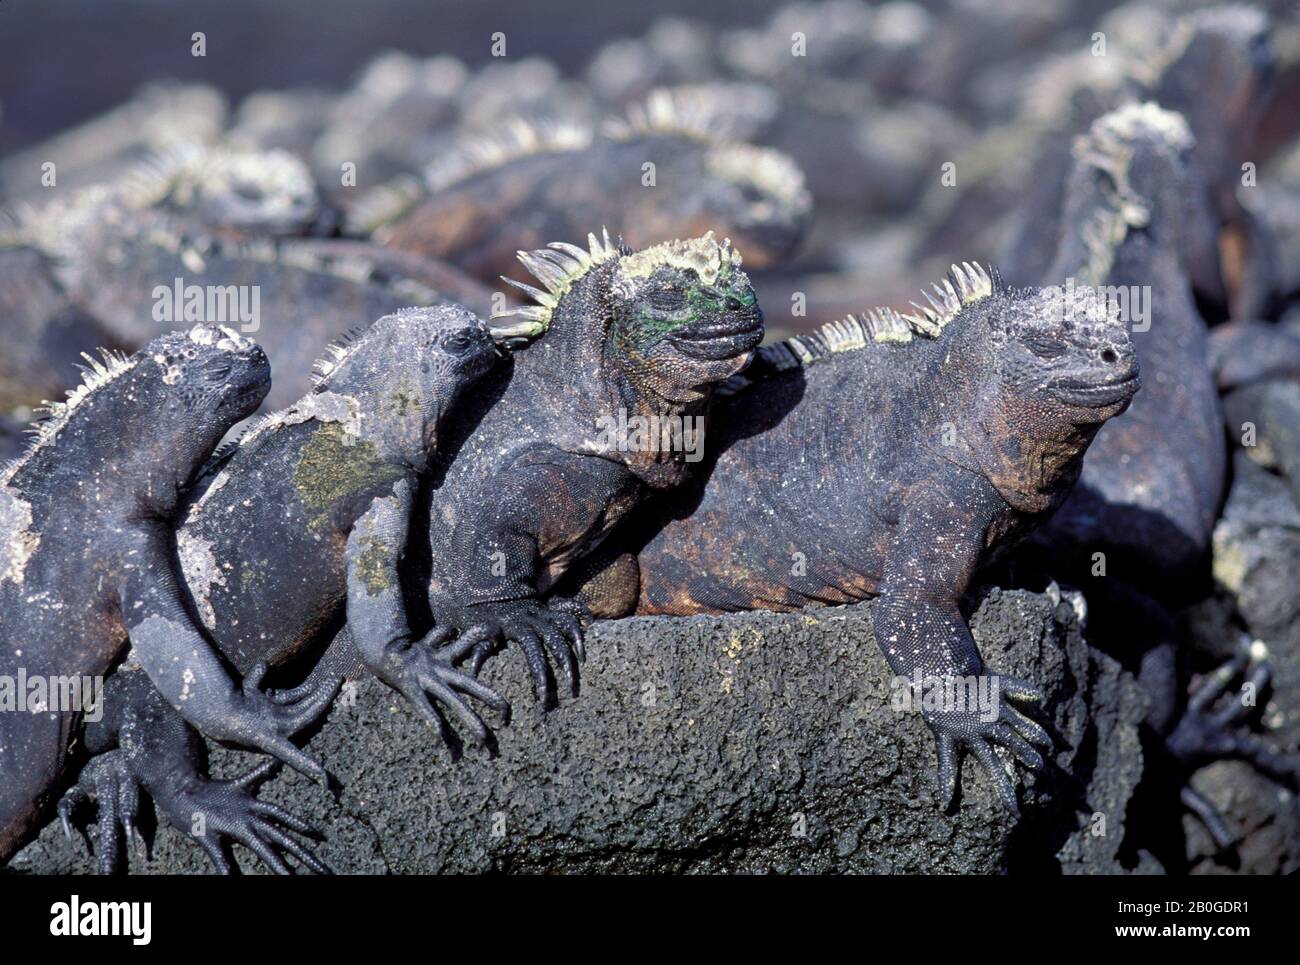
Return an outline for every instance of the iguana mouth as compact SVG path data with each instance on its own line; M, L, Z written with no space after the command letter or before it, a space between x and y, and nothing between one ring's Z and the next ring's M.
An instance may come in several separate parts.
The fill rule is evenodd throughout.
M728 316L722 320L710 319L688 326L672 333L668 339L675 348L688 357L711 361L732 358L753 350L761 343L764 333L761 313L754 312Z
M1070 404L1093 408L1110 406L1131 398L1139 388L1139 376L1134 373L1106 382L1078 379L1064 379L1056 382L1049 386L1049 391L1059 399Z

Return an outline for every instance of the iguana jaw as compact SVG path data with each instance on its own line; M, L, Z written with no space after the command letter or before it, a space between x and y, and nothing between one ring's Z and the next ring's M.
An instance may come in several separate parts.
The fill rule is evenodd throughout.
M764 335L762 311L755 310L729 314L718 318L705 318L667 336L667 341L680 353L688 358L703 362L743 359L746 364L752 351L761 343Z

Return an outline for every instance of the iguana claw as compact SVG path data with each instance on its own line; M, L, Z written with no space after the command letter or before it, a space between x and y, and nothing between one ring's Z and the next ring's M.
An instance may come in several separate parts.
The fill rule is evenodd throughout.
M923 710L926 722L936 734L938 763L937 780L940 795L945 809L950 808L957 792L959 747L965 746L980 760L994 782L1003 805L1016 817L1020 811L1014 786L994 750L995 746L1006 747L1024 766L1037 773L1046 765L1044 759L1034 745L1050 750L1053 741L1046 730L1014 707L1006 699L1042 703L1042 693L1027 681L1004 675L984 675L993 682L988 691L982 685L977 693L992 692L996 705L996 715L990 718L985 708L948 707L938 710Z

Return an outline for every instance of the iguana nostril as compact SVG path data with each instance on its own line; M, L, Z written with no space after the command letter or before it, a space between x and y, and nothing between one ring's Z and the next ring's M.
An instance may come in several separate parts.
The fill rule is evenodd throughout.
M1118 361L1118 355L1112 348L1106 348L1101 353L1101 358L1104 363L1109 364L1113 364Z

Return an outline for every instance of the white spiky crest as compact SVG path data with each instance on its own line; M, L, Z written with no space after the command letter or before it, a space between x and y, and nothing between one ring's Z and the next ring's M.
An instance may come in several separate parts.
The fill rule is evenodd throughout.
M543 287L539 288L503 276L504 281L528 295L534 303L497 312L492 315L493 320L511 318L520 320L512 323L491 326L491 332L498 341L534 338L543 334L549 326L554 309L576 281L596 267L619 255L619 247L611 240L607 229L603 229L600 239L593 233L587 234L588 248L556 241L541 249L516 253L520 262Z
M731 183L750 184L762 194L774 198L798 215L811 211L812 197L806 186L804 175L797 163L787 155L775 149L739 142L715 145L708 152L705 159L706 168L713 175Z
M513 115L488 132L479 131L467 134L424 170L424 182L429 191L438 192L482 172L496 168L519 158L539 154L565 152L584 149L592 144L594 132L590 126L573 120L555 119L532 119Z
M341 337L330 342L325 348L325 354L313 364L311 376L315 389L321 389L326 383L358 349L366 331L363 325L350 330Z
M735 135L734 122L718 92L702 87L656 88L649 92L643 100L630 106L623 117L606 120L602 129L605 135L616 140L628 140L638 136L660 134L674 135L708 143L719 142Z
M1129 177L1135 142L1147 137L1163 143L1174 153L1184 155L1194 147L1195 140L1182 114L1163 109L1154 101L1141 103L1131 102L1096 119L1087 133L1075 139L1073 153L1076 160L1102 173L1106 179L1104 186L1107 203L1099 208L1081 228L1088 254L1084 275L1089 284L1101 284L1113 264L1115 252L1127 237L1130 229L1146 227L1150 219L1149 202L1132 187Z
M665 242L636 252L625 253L611 240L607 229L603 229L599 240L593 232L588 235L588 249L565 243L551 243L547 248L518 253L519 260L544 287L540 288L503 277L504 281L529 295L534 303L494 313L493 320L511 318L521 321L491 327L492 334L499 341L536 338L547 331L555 308L576 282L597 266L618 257L617 273L626 280L648 277L661 267L670 266L694 271L704 285L712 285L725 273L740 267L742 258L727 239L719 244L711 231L698 238Z
M932 286L934 294L921 290L927 305L911 302L916 312L902 313L887 307L879 307L860 314L851 314L844 319L822 326L820 331L830 352L840 352L864 347L868 341L887 342L909 342L914 335L926 338L937 338L949 323L964 309L992 295L995 290L994 280L979 263L964 262L953 265L943 282Z
M491 130L474 130L463 133L431 163L425 167L421 177L399 175L363 194L345 213L345 228L353 234L373 234L381 241L384 237L384 228L405 215L429 195L448 189L473 177L528 156L581 150L593 144L594 132L590 126L579 121L563 119L531 119L516 115L507 118Z
M729 238L718 244L711 230L697 238L664 242L623 257L619 265L619 272L627 278L648 277L663 265L694 271L704 285L714 285L723 274L741 266L742 260L739 252L733 248Z
M45 401L34 413L38 416L29 429L33 442L20 457L6 465L0 473L0 485L7 485L15 473L32 458L34 454L53 442L81 405L94 393L137 367L141 357L139 353L129 356L122 352L101 348L99 358L81 353L87 364L79 367L82 373L82 382L66 392L66 399L62 401ZM186 337L196 344L234 353L246 353L254 347L254 343L229 327L197 324L185 333Z
M200 194L218 190L232 191L237 184L252 183L262 188L262 203L273 203L287 209L294 199L309 198L315 194L315 184L305 164L293 154L283 150L243 150L186 143L171 146L152 155L127 174L123 187L123 198L140 206L151 206L171 197L180 205L190 205Z
M68 391L64 401L46 401L35 411L38 417L29 430L33 441L20 457L8 463L0 473L0 485L8 485L18 470L29 461L36 452L52 443L76 410L92 393L137 367L138 359L109 349L100 349L100 359L83 352L87 365L80 367L83 374L82 382Z
M752 135L776 116L780 106L779 98L769 87L754 83L733 82L705 84L688 84L653 89L640 101L628 107L623 117L606 120L601 131L613 140L628 140L641 135L669 134L711 143Z
M941 285L932 286L935 294L923 291L928 307L913 303L917 310L906 314L887 307L874 309L825 324L813 333L796 336L764 347L760 351L771 368L780 371L813 363L833 355L866 348L870 343L910 343L914 338L935 339L942 335L945 328L963 309L979 302L1000 290L1000 281L977 263L964 262L953 266ZM750 383L750 377L740 375L733 378L724 394L734 394Z

